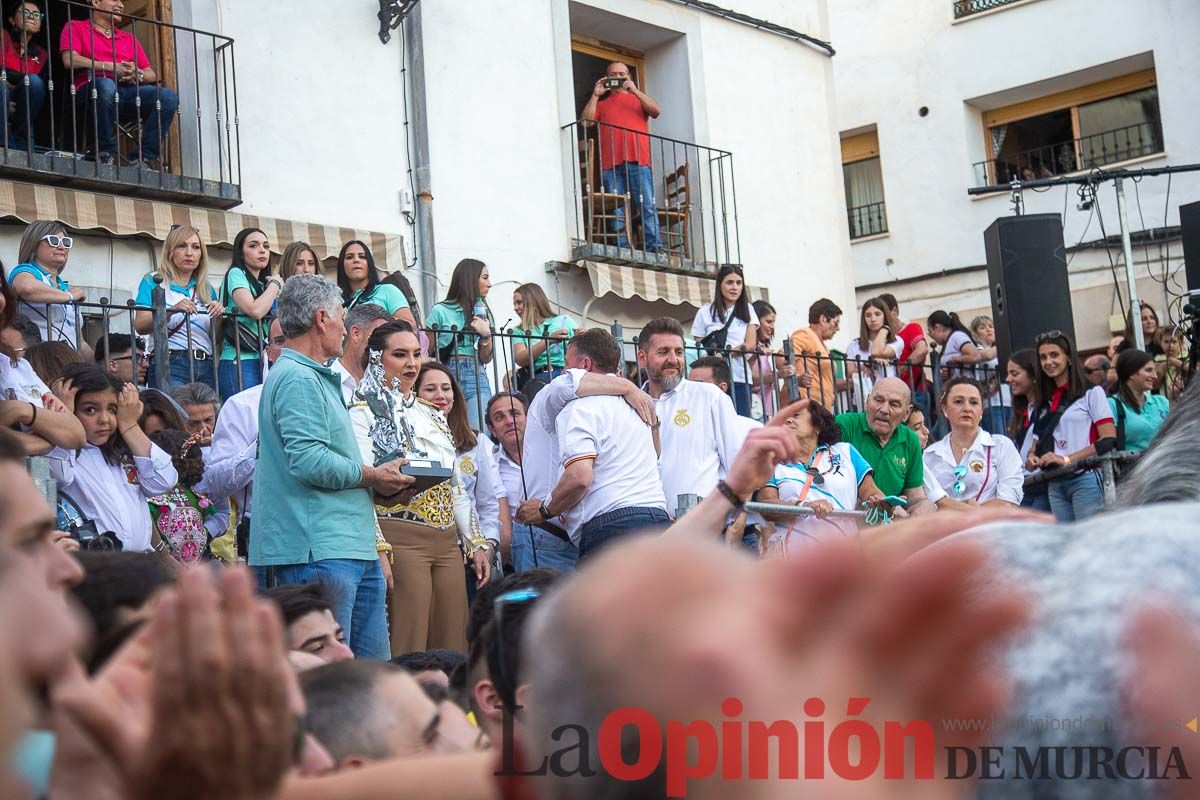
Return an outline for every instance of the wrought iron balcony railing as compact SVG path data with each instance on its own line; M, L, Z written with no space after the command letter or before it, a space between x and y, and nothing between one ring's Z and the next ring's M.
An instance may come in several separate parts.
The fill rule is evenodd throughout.
M850 236L852 240L884 233L888 231L885 202L879 202L848 208L847 212Z
M0 174L36 182L53 183L225 208L240 203L241 164L234 41L227 36L127 14L112 15L107 25L91 24L92 4L73 0L47 4L23 54L21 41L15 41L16 52L4 52L0 91L7 100L0 112ZM111 51L132 60L116 64L102 60Z
M1001 156L974 164L974 177L976 186L1008 184L1014 180L1030 180L1053 177L1151 155L1164 151L1161 129L1156 124L1145 122L1072 140L1056 143Z
M954 15L955 19L959 19L990 10L1013 4L1021 0L954 0L953 5Z
M732 153L695 144L597 122L579 121L563 127L564 145L572 165L569 187L574 199L575 217L570 235L573 261L589 260L685 271L716 272L721 264L741 262Z

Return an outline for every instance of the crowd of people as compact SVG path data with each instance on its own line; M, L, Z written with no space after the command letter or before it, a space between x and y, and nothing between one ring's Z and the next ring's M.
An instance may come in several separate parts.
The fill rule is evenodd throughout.
M215 287L206 246L196 228L177 226L166 238L158 267L138 287L129 334L108 329L87 344L79 294L63 277L73 241L59 222L30 223L0 295L0 468L17 471L31 455L47 457L53 503L42 502L28 476L0 484L0 508L20 506L33 522L8 521L44 564L55 598L74 597L90 621L89 649L75 611L48 607L55 642L40 665L21 667L50 688L23 723L18 763L27 781L51 798L96 779L83 768L106 756L105 778L130 788L156 774L147 757L180 758L186 743L155 728L163 754L139 740L157 716L132 733L122 717L167 702L205 719L195 698L131 695L130 673L224 690L225 669L247 679L215 725L243 726L223 747L254 741L262 763L229 762L205 775L245 768L283 797L372 796L366 786L403 785L478 789L480 759L502 754L517 705L537 709L518 722L530 751L573 713L591 719L572 687L581 680L606 687L597 703L628 699L602 678L612 659L632 658L633 638L605 654L589 645L585 608L629 607L642 596L646 637L666 632L673 608L640 574L679 559L687 577L738 596L739 565L718 581L701 577L724 557L815 566L850 540L886 550L930 530L953 531L1029 506L1064 522L1086 519L1104 507L1094 455L1149 448L1187 377L1179 332L1162 333L1148 308L1142 318L1161 353L1112 343L1114 374L1081 364L1070 333L1047 331L1000 367L992 320L936 311L922 324L904 321L891 294L864 302L856 337L843 357L828 347L841 328L842 309L818 299L786 348L777 346L776 308L750 299L741 267L725 266L690 329L671 317L652 320L636 333L632 381L623 341L555 309L539 285L522 284L511 298L521 326L501 331L487 303L493 283L486 263L466 258L454 268L445 298L423 315L403 275L382 275L366 242L346 242L329 279L314 248L293 242L277 258L264 231L249 228L235 236L231 268ZM1019 619L1010 598L986 610L961 610L963 624L991 614L994 636L967 648L986 648ZM966 588L953 584L921 589L955 602ZM875 601L901 586L884 582L867 593ZM648 531L664 533L663 543L630 542ZM635 688L629 698L668 710Z

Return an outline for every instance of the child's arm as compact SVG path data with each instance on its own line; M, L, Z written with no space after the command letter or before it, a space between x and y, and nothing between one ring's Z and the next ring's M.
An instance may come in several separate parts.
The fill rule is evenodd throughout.
M168 454L153 444L138 424L143 408L137 389L131 384L126 384L118 397L117 419L119 432L134 457L138 472L138 482L146 496L155 496L171 490L178 481L178 475Z

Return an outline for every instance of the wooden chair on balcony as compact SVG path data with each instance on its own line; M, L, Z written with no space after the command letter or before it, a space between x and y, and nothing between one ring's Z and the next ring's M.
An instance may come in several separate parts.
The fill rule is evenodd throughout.
M599 170L595 167L594 140L589 138L579 142L580 172L580 187L583 215L587 241L592 243L618 246L619 235L610 224L623 215L627 231L632 224L630 195L604 191L599 180Z
M690 200L689 163L685 163L663 178L664 188L663 199L666 206L657 208L659 223L659 238L667 253L687 259L691 259L689 218L691 205Z

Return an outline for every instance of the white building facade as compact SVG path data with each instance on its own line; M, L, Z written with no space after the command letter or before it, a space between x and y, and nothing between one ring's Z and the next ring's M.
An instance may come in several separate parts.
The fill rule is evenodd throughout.
M897 295L906 318L922 320L936 308L959 312L964 321L990 311L983 232L996 218L1013 214L1011 191L971 197L968 188L1023 179L1085 174L1093 167L1130 169L1200 163L1200 58L1193 44L1200 27L1200 4L1184 0L918 0L902 3L841 0L831 5L831 30L839 50L834 66L852 256L859 303L884 291ZM1076 332L1081 349L1103 348L1127 298L1114 188L1109 180L1089 209L1073 186L1021 192L1024 212L1062 214ZM1200 172L1126 182L1138 295L1155 307L1162 322L1180 317L1179 293L1186 291L1178 226L1178 205L1200 199Z
M674 0L520 0L508 4L419 2L386 44L380 41L380 0L253 2L249 0L130 0L126 11L175 26L130 25L182 102L163 182L135 171L97 171L90 160L6 153L0 172L0 254L11 269L23 223L36 216L62 217L78 240L64 277L120 304L131 297L140 277L153 268L169 225L188 220L205 232L220 279L233 235L244 224L264 227L276 253L294 239L311 239L329 272L343 240L363 237L387 271L405 270L425 308L443 297L454 265L467 256L487 262L495 288L488 299L498 322L512 318L511 291L524 282L540 283L562 311L595 326L621 322L631 336L650 317L669 315L690 323L699 302L712 302L713 274L721 263L743 263L748 283L765 290L779 310L781 332L806 324L807 305L824 295L847 307L854 302L849 243L843 221L832 57L818 42L830 39L826 0L737 0L737 11L765 28ZM688 213L664 255L613 247L588 226L588 192L578 120L584 91L618 58L636 66L636 80L664 109L651 124L658 206L666 205L666 176L687 164L688 195L672 207ZM38 144L82 155L85 147L56 129L40 133ZM51 40L71 12L80 19L86 8L50 0Z

